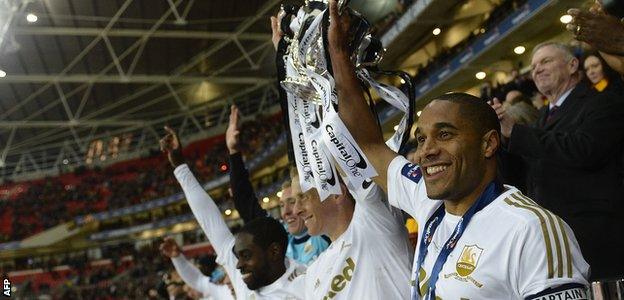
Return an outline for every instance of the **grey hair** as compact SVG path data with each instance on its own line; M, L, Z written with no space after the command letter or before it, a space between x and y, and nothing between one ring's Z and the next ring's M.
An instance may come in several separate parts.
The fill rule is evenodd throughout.
M558 42L550 41L546 41L548 42L543 42L537 45L533 48L531 56L533 57L538 50L544 47L550 46L555 48L559 50L563 53L566 60L567 61L569 61L575 58L575 57L571 49L566 45Z

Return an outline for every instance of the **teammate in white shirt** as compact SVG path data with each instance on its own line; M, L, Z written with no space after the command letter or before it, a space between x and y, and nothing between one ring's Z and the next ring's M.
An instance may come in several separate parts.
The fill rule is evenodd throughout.
M228 286L224 284L216 284L211 281L211 277L203 275L197 267L187 260L176 241L171 237L166 237L159 247L160 250L163 255L171 259L177 272L184 282L189 286L203 295L202 299L208 299L231 300L235 299L232 292Z
M167 134L160 142L162 151L166 153L170 162L175 169L174 174L182 188L192 211L200 226L213 246L217 255L217 263L223 266L230 278L236 295L236 299L303 299L301 292L303 288L301 281L293 280L305 272L305 267L285 257L287 241L287 235L285 229L277 220L268 217L258 218L246 223L235 237L229 230L217 206L193 175L189 168L183 161L179 139L172 129L165 127Z
M292 176L291 190L295 199L294 212L303 219L310 235L315 236L326 235L333 241L328 248L318 256L314 262L308 266L306 274L296 280L305 282L305 287L302 291L305 299L409 299L409 268L411 260L411 250L406 229L396 216L395 211L388 204L383 193L378 186L371 182L367 188L362 190L349 189L341 182L342 194L333 196L321 202L316 188L302 193L297 176ZM279 26L278 17L271 17L272 40L276 49L279 41L283 35ZM355 198L348 190L354 191Z
M446 94L438 97L423 109L416 130L417 147L416 158L418 165L413 165L387 147L366 103L347 50L346 35L349 19L337 13L336 0L330 0L331 23L328 35L332 64L341 106L339 114L379 174L374 181L388 192L390 203L412 215L418 221L421 234L417 246L412 273L412 299L587 299L585 292L589 268L582 256L572 231L561 219L540 207L510 186L504 186L496 180L497 174L496 152L500 146L500 127L496 113L484 102L475 97L462 93Z
M324 234L330 237L332 244L308 267L305 277L305 299L409 299L409 268L411 260L411 248L409 244L407 232L403 224L396 219L385 199L383 191L373 183L358 195L355 201L345 185L341 184L343 194L329 198L321 202L316 189L312 189L302 195L297 176L292 183L293 194L296 195L295 212L303 218L310 235Z

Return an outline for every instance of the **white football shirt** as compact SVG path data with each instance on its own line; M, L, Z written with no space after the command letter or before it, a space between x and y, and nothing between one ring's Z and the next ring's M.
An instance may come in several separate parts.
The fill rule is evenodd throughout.
M303 287L302 281L295 281L294 279L305 272L305 266L301 265L290 259L285 259L287 270L280 278L271 284L255 290L249 290L243 280L240 272L236 267L238 260L232 250L235 243L235 238L230 231L222 217L220 211L212 199L205 191L194 176L186 164L182 164L174 170L174 175L181 186L191 209L200 226L208 238L217 254L217 262L223 266L231 280L237 299L303 299L302 291Z
M582 299L586 299L584 287L588 285L589 266L582 257L578 244L570 227L557 216L541 207L511 186L505 186L505 191L490 204L474 215L440 272L436 286L436 297L443 299L550 299ZM391 204L403 210L415 218L422 229L443 201L428 199L420 168L398 155L391 163L388 170L388 196ZM441 250L462 217L446 213L432 238L423 266L419 271L420 283L418 294L422 296L427 293L430 273ZM412 286L416 281L416 266L418 259L418 249L421 243L419 237L412 270Z
M345 232L336 240L308 267L305 277L305 299L409 299L410 295L409 282L409 277L411 261L411 251L406 230L403 224L397 221L384 198L384 194L378 186L373 184L368 189L367 196L356 200L355 208L351 222Z

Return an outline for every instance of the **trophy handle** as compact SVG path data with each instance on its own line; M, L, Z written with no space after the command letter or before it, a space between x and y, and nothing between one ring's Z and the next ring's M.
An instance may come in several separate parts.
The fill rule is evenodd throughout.
M409 140L415 117L415 86L413 82L413 78L407 73L403 71L386 71L380 70L376 66L366 69L371 73L389 76L396 76L402 78L405 82L408 91L407 93L408 99L407 126L403 136L401 140L401 144L398 153L399 154L404 156L409 149L406 145Z
M367 102L371 111L377 122L378 128L381 133L382 131L382 126L380 118L376 108L375 103L370 91L370 87L365 81L358 78L358 80L362 89L367 97Z
M299 8L298 6L291 4L282 4L281 6L280 13L284 12L284 15L280 21L280 27L285 36L290 37L288 38L293 38L294 34L290 27L290 23L292 22L292 17L296 16L297 12Z
M348 46L349 54L357 56L356 52L362 41L370 30L370 23L359 13L346 6L343 7L344 13L349 13L351 17L351 21L348 36L353 37L349 42ZM333 75L333 71L328 48L329 46L328 38L329 18L329 11L325 10L321 24L321 33L326 60L327 69L330 74Z
M357 51L356 64L356 68L374 68L380 63L384 56L386 50L379 39L375 37L368 34L362 41L360 46Z
M308 12L310 12L314 10L318 10L322 11L328 8L328 4L327 1L315 0L317 1L306 1L306 5Z

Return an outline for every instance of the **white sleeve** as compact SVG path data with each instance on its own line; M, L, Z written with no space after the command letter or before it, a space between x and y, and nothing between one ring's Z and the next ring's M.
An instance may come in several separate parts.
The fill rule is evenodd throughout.
M174 170L175 176L182 188L186 197L188 203L194 215L200 226L213 246L216 252L219 257L232 255L232 248L234 244L234 237L222 217L220 211L214 201L206 192L196 179L186 164L182 164Z
M422 173L419 166L411 163L403 156L396 156L391 162L388 168L387 180L388 194L388 200L391 205L404 211L413 217L418 220L417 215L421 210L422 203L427 200L425 186L422 177Z
M171 259L176 270L184 282L194 289L198 291L204 295L210 295L214 293L213 288L214 284L210 281L211 278L202 274L196 266L189 262L183 254L180 255Z
M174 170L174 174L183 189L189 205L200 226L208 238L214 249L217 254L217 263L223 266L226 272L229 276L237 295L245 295L246 288L243 281L240 273L236 267L238 260L234 255L232 250L235 243L235 238L230 231L222 217L220 211L212 199L206 192L196 179L186 164L182 164Z
M524 299L554 299L561 295L574 295L573 299L584 299L585 289L588 285L589 266L582 257L579 246L571 229L559 217L552 215L555 219L554 231L550 226L536 219L528 224L519 232L515 242L518 250L517 258L510 269L512 282L515 286L517 295ZM545 234L550 242L546 243Z
M356 202L355 209L351 223L361 225L369 234L376 233L385 235L402 234L406 234L403 229L404 225L398 221L394 214L385 197L383 190L377 185L372 183L370 187L363 192L361 190L359 194L353 192Z

